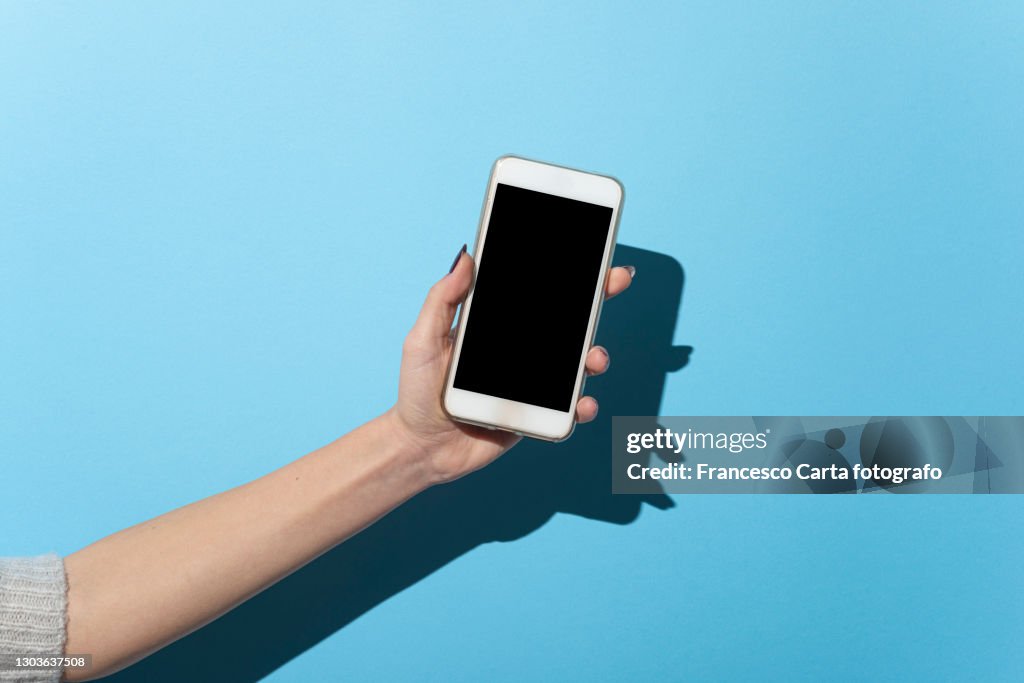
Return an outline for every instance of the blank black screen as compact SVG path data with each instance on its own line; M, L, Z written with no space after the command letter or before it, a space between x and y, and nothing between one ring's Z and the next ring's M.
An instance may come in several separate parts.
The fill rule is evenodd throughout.
M590 313L612 215L611 208L498 183L483 247L479 254L477 278L454 384L457 388L561 411L571 410L579 359L585 342Z

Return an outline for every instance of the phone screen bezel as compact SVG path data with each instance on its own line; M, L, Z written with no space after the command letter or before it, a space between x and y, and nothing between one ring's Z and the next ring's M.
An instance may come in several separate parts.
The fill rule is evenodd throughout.
M581 347L572 402L569 410L564 412L453 387L455 371L461 353L466 321L472 313L473 290L471 289L460 311L452 357L445 380L442 402L444 410L453 419L482 426L501 429L544 440L559 441L569 437L575 425L575 405L580 396L585 378L585 360L592 343L604 297L607 276L614 250L623 196L622 185L613 178L512 156L503 156L495 162L489 180L476 239L472 252L476 260L475 267L479 268L486 257L484 247L496 189L499 183L604 206L613 209L603 252L601 272L593 296L585 342Z

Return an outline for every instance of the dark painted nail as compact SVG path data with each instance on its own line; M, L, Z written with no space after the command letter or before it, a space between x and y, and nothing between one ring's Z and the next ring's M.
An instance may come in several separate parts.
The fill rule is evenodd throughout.
M456 257L449 270L449 275L453 272L455 268L458 264L462 256L467 250L467 246L465 243L461 248Z
M635 278L636 273L636 269L635 267L631 265L623 266L623 267L630 275L631 279Z

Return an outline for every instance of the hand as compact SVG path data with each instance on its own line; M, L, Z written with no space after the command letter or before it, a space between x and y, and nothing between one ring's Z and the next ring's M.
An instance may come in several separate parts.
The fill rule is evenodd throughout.
M384 417L426 460L432 484L456 479L490 463L518 442L521 437L509 432L488 429L453 421L443 411L441 398L445 376L454 343L453 321L458 307L470 289L474 271L472 258L462 248L451 271L431 288L417 321L403 343L398 402ZM606 281L606 295L609 299L630 286L634 272L632 268L613 267ZM602 374L609 367L609 357L604 347L594 346L586 357L586 371L590 376ZM598 405L593 396L580 398L576 408L577 423L586 423L597 417Z

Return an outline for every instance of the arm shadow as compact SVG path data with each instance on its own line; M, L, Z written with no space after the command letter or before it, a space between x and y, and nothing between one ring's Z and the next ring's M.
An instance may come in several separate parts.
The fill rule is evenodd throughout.
M579 426L571 439L556 445L526 439L492 465L455 482L422 493L365 530L212 623L106 680L119 683L206 680L250 682L260 680L378 605L482 544L493 541L513 541L536 531L559 511L619 525L633 523L645 502L661 511L674 506L667 495L612 495L610 461L611 415L658 415L667 375L687 365L693 347L672 346L682 295L685 272L671 256L619 244L614 262L637 267L636 279L626 295L605 303L597 341L608 349L613 362L608 375L590 380L587 389L600 402L601 416L592 424Z

